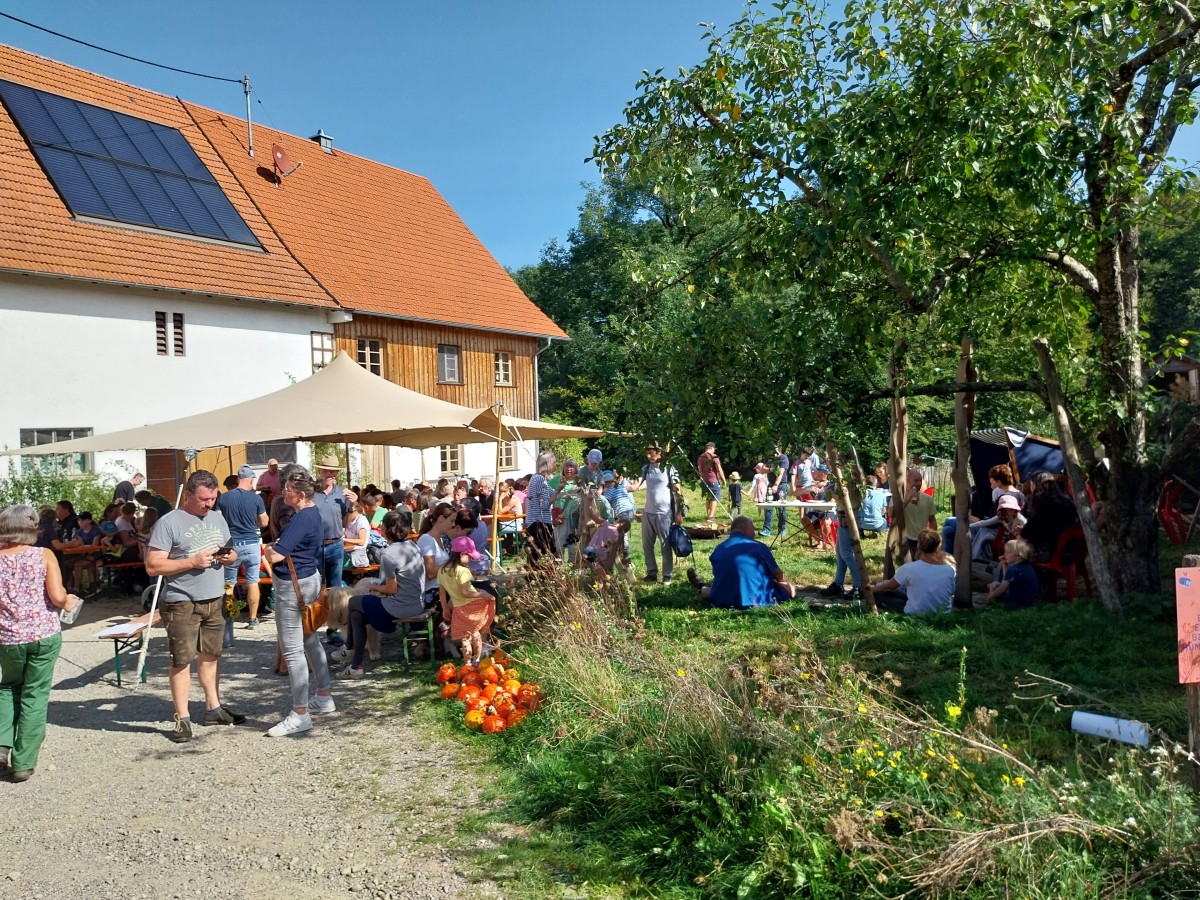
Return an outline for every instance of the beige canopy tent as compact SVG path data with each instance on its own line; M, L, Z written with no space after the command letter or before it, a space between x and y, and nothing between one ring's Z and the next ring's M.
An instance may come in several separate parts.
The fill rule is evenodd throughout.
M42 455L153 448L185 450L227 446L240 443L291 440L341 442L409 447L419 449L446 444L598 437L605 431L509 417L491 406L482 409L463 407L407 389L368 372L344 353L310 377L285 388L245 402L178 419L90 437L5 451L1 455Z

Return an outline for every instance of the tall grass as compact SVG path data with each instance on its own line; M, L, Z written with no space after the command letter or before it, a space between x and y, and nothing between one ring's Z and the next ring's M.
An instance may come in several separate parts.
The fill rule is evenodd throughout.
M887 670L868 673L854 663L852 653L835 663L813 643L811 616L782 611L750 613L737 620L757 636L728 642L701 626L682 640L662 640L644 632L629 588L554 574L537 577L510 598L507 627L523 647L521 668L547 691L548 705L499 743L518 811L571 837L581 853L605 862L610 879L657 895L767 897L947 896L1047 898L1113 896L1161 897L1193 887L1200 872L1196 802L1178 783L1180 759L1174 746L1079 757L1061 765L1043 764L997 729L997 711L973 700L971 653L958 649L941 702L916 705L904 696L901 678Z

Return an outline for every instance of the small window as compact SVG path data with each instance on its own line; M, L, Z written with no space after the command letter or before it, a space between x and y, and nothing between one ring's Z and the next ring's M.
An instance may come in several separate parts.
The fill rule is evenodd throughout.
M311 332L312 371L316 372L331 362L335 354L334 337L332 333L316 332Z
M512 358L509 352L500 351L495 353L495 361L494 365L495 371L495 384L498 386L510 386L513 384L512 377Z
M499 451L499 468L502 470L516 470L516 446L515 442L501 441Z
M181 357L185 355L184 317L182 313L173 313L173 352L175 356Z
M155 314L156 330L156 345L157 355L161 356L165 356L169 355L169 343L167 323L167 313L163 311L157 311Z
M357 344L357 358L358 364L373 374L383 376L383 350L384 342L377 339L358 339Z
M93 454L87 453L22 457L22 471L26 474L38 473L47 474L59 474L73 476L82 475L94 470ZM93 436L93 428L21 428L19 432L20 447L35 447L62 441Z
M460 361L460 348L455 345L449 345L439 344L438 349L438 383L462 384L462 375Z
M463 445L443 445L439 447L441 476L458 476L462 470Z

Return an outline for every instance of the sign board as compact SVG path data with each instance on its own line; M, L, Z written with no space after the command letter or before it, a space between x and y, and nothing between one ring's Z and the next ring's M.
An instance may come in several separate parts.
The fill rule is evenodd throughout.
M1175 569L1175 586L1177 609L1178 637L1179 681L1183 684L1200 684L1200 567Z

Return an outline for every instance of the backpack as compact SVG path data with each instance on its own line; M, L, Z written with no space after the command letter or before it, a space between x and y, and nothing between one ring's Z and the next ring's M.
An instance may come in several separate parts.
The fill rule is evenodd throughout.
M366 552L369 563L373 565L379 565L381 560L381 553L388 545L387 541L377 533L372 530L369 534L368 542L366 546Z

